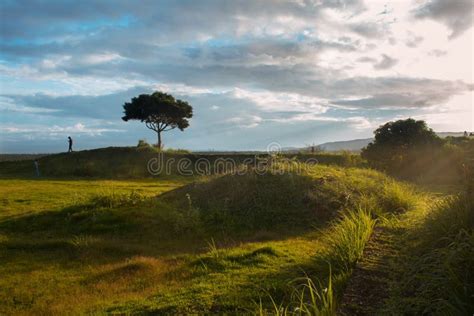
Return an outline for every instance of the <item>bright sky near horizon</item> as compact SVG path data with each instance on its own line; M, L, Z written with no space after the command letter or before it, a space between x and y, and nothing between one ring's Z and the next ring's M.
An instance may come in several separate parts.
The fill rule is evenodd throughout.
M133 145L141 138L156 143L156 135L139 122L121 121L123 103L140 94L160 90L187 101L195 108L191 126L183 132L175 130L164 134L164 146L197 150L241 150L264 149L269 143L277 142L285 147L369 137L374 129L387 121L410 117L426 120L435 131L474 131L473 97L473 0L416 0L394 1L343 0L247 1L240 0L164 1L38 1L9 1L0 2L1 47L0 52L0 153L49 152L66 151L68 135L74 138L77 149Z

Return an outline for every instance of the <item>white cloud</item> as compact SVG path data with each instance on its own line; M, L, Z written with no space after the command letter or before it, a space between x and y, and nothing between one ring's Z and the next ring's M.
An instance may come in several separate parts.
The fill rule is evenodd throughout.
M357 116L344 118L332 116L328 116L320 115L312 113L305 113L301 114L297 114L286 118L270 119L267 120L282 123L286 123L309 122L325 122L342 123L346 123L352 127L356 129L362 130L371 129L377 126L369 121L369 119L361 116Z
M310 111L314 113L324 113L328 110L327 102L323 99L315 97L310 97L294 93L277 93L269 91L254 91L237 88L231 91L233 96L238 99L245 99L251 101L264 111Z
M83 62L87 64L99 64L109 62L116 62L125 58L116 53L103 53L101 54L92 54L83 56Z
M248 115L244 116L238 117L233 117L226 120L226 122L235 124L236 126L244 128L253 128L259 126L259 125L263 120L261 117L253 115Z

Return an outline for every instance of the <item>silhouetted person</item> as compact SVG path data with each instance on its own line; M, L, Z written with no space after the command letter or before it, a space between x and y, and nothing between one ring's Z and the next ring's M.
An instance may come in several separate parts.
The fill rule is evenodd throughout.
M68 137L68 143L69 145L68 152L72 152L73 150L72 151L73 141L72 139L69 135Z
M464 131L464 137L468 137L468 132L466 131Z

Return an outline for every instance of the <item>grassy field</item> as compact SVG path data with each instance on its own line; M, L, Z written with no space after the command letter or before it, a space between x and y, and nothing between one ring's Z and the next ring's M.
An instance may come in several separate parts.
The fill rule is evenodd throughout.
M191 180L186 178L163 180L158 181L149 179L137 180L109 180L57 179L53 180L43 179L28 180L24 179L0 179L0 185L2 193L0 202L1 208L0 219L4 220L10 217L23 216L29 214L33 214L44 211L51 211L60 210L72 204L80 203L94 196L112 194L123 195L133 192L145 196L152 196L177 188L187 183Z
M472 205L451 200L444 203L444 195L430 193L371 170L320 165L312 166L296 162L289 166L273 165L262 175L250 170L242 175L217 175L198 178L182 177L112 180L88 179L16 179L11 177L1 180L0 217L0 314L204 313L234 313L335 315L356 264L364 255L364 249L375 227L386 227L398 232L389 240L404 259L388 262L391 275L386 276L390 285L390 297L377 310L392 313L423 312L433 298L453 305L450 311L468 311L473 307L466 303L472 293L472 276L466 271L472 257ZM417 296L405 291L407 284L417 289L417 272L452 267L444 281L464 277L464 282L451 284L451 292L465 289L454 297L440 295L440 281L427 282L426 289ZM426 262L420 259L451 249L454 244L462 259L451 262L448 252L443 260ZM433 216L451 224L448 230L433 224ZM416 270L404 260L417 261ZM439 238L451 238L451 242L438 243ZM462 219L453 222L453 211ZM441 304L430 312L444 310ZM437 233L426 234L427 229Z

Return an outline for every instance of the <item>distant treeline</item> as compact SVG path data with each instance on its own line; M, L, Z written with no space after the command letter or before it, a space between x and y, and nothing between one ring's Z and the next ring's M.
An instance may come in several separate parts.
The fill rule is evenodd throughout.
M38 159L46 156L50 154L0 154L0 162L5 161L14 161L31 160Z

